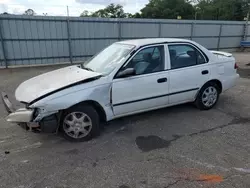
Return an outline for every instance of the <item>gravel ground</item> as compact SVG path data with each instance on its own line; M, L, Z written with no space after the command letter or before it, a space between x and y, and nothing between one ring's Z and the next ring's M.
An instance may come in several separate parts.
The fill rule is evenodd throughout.
M213 187L224 188L250 188L250 160L249 156L250 150L250 70L246 64L250 62L250 53L236 53L235 56L240 66L239 72L242 77L238 82L237 86L226 92L222 95L218 104L215 108L209 111L199 111L191 105L182 105L133 116L127 117L110 122L99 137L91 141L83 143L71 143L66 141L59 135L36 134L22 129L16 125L7 123L4 118L6 114L2 102L0 105L0 187L13 188L110 188L195 188L202 187L209 188ZM59 67L39 67L31 68L0 70L0 90L4 90L10 94L10 99L14 100L13 94L17 86L23 81L31 77Z

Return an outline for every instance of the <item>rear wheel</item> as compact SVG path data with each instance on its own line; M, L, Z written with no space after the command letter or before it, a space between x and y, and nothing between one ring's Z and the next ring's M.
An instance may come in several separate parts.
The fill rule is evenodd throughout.
M87 105L79 105L69 108L71 109L66 110L62 117L61 128L63 132L65 138L71 141L77 142L86 141L87 141L98 135L100 131L99 126L100 121L99 120L99 116L96 110L91 106L86 104Z
M218 101L219 97L219 88L215 83L211 82L212 83L207 83L207 84L203 86L198 95L196 99L195 103L197 107L198 108L202 110L208 110L214 107Z

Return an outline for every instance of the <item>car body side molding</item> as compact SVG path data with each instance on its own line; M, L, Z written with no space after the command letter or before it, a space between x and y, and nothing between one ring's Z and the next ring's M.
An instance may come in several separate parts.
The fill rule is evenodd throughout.
M162 95L155 96L147 98L140 99L131 101L123 102L124 103L113 104L113 106L119 106L132 103L139 102L146 100L150 100L152 99L159 98L167 96L175 95L178 94L192 91L199 90L199 88L192 88L192 89L181 91L176 92Z

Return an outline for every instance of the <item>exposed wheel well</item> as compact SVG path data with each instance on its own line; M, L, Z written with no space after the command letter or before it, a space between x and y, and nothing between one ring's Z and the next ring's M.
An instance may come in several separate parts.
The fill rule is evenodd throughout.
M222 84L219 80L215 79L208 81L205 85L208 83L214 83L218 86L219 90L219 93L223 92L222 91Z
M86 100L88 101L84 101L76 104L68 108L71 108L78 105L82 105L87 104L93 106L97 112L100 118L101 123L102 122L106 122L107 121L106 116L106 114L104 110L101 105L97 102L92 100ZM58 128L60 127L60 123L62 119L62 116L64 112L66 109L62 110L60 110L57 115L58 121Z
M100 122L102 122L102 123L107 121L106 116L106 114L104 110L101 105L97 102L92 100L87 100L89 101L84 101L76 104L68 108L71 108L78 105L82 105L87 104L93 106L94 108L97 112L100 118ZM58 114L57 112L58 125L56 133L57 132L58 132L60 128L61 123L63 114L66 109L62 110L59 110Z
M83 103L88 104L94 107L98 114L99 114L100 120L102 122L106 122L106 114L103 108L98 102L90 100L82 102L79 104Z
M222 84L219 80L215 79L212 79L214 80L211 80L207 82L200 88L195 97L195 101L196 101L200 93L201 89L205 86L210 83L214 83L218 86L219 92L220 95L222 92L223 87L222 89Z
M82 105L87 104L92 106L97 112L100 118L101 123L102 122L106 122L106 114L104 110L101 105L97 102L92 100L89 100L85 101L78 103L73 106L69 107L71 108L78 105Z

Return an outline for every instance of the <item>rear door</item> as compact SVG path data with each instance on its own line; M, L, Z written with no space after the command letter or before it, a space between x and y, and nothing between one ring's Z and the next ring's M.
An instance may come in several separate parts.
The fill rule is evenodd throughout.
M187 43L177 43L173 44L169 44L168 46L170 66L169 74L170 78L169 93L169 103L173 105L174 104L182 103L186 102L193 101L198 91L209 79L210 71L209 67L208 60L204 53L195 46L191 44Z

